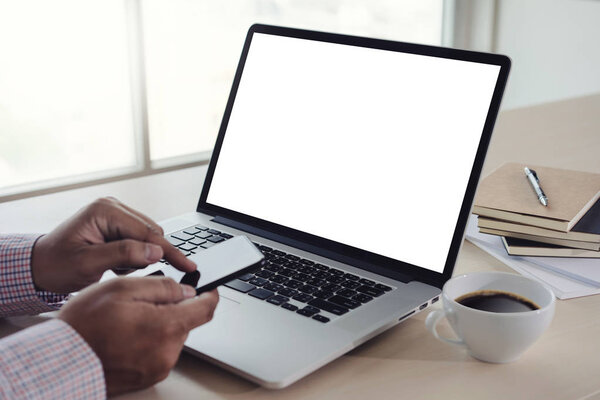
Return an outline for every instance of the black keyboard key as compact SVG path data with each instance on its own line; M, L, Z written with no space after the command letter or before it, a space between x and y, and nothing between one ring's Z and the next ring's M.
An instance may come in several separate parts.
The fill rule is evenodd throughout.
M342 277L342 276L346 274L343 271L332 268L331 268L327 271L331 274Z
M326 299L333 296L334 294L333 292L320 290L314 293L313 294L314 297L322 299Z
M172 233L171 237L184 241L186 241L194 238L194 236L186 233L180 232L178 232L173 234Z
M268 260L274 264L281 265L287 262L288 261L284 258L273 258Z
M283 289L283 286L279 284L270 282L264 285L263 286L264 289L270 290L274 292L278 292L279 290Z
M282 268L278 273L281 275L288 277L292 277L292 276L296 275L296 271L286 268Z
M381 284L376 284L374 287L377 289L385 291L391 291L392 289L391 287Z
M278 291L278 294L288 297L293 297L299 294L299 292L293 289L287 288L284 287Z
M181 245L180 244L179 249L186 251L191 251L197 248L197 246L190 243L185 243Z
M280 266L275 264L272 264L268 262L266 262L264 269L268 270L272 272L278 272L282 270L284 268Z
M347 273L343 276L348 280L353 281L358 281L360 278L358 276L351 274Z
M313 297L307 294L301 293L297 294L299 295L293 296L294 301L295 300L297 300L297 301L306 303L314 299L313 298Z
M318 271L314 273L313 272L312 276L319 279L326 279L331 276L329 273L322 271Z
M221 233L222 232L214 229L210 229L209 228L208 233L211 233L213 235L220 235Z
M264 300L274 295L275 294L271 291L261 288L257 288L247 293L251 296L257 298L261 300Z
M321 311L320 309L310 305L306 306L305 305L304 309L310 312L316 313L315 314L320 312Z
M317 289L319 288L309 285L305 285L297 289L300 291L300 292L308 294L312 294L319 290Z
M270 253L273 249L267 246L261 245L259 245L259 249L264 253Z
M292 279L285 283L284 284L285 286L292 289L297 289L305 284L302 284L304 283Z
M327 278L327 282L328 281L335 284L339 284L345 281L345 278L342 276L336 276L334 275Z
M254 274L258 277L259 277L263 278L268 279L274 275L274 272L273 272L266 270L262 270Z
M308 304L310 305L331 313L337 315L342 315L348 312L349 309L338 304L332 303L328 301L321 299L312 299Z
M248 273L243 275L239 277L238 278L238 279L244 281L248 281L254 278L254 275L250 273Z
M147 275L148 276L164 276L164 273L160 270L158 270L152 273Z
M300 260L300 257L290 254L288 254L287 253L286 258L293 261L297 261Z
M288 260L285 264L285 266L291 269L301 272L300 269L301 269L305 266L304 265L299 263L299 262L294 261L290 261Z
M268 280L258 277L255 277L248 282L256 286L262 286L269 282L268 281Z
M271 281L279 284L283 284L290 280L286 277L282 275L275 275L268 279Z
M322 271L326 271L329 270L329 267L325 266L326 265L318 264L319 263L313 265L313 267L317 269Z
M205 226L201 225L197 225L193 227L199 231L207 231L209 228Z
M337 292L336 294L344 297L351 298L357 294L358 293L353 290L347 289L346 288Z
M166 237L167 241L170 243L174 246L178 246L184 244L185 242L179 239L175 238L171 236L167 236L169 237Z
M198 238L194 238L187 242L196 246L203 245L201 244L206 243L206 240Z
M287 254L285 252L278 250L273 250L272 253L278 256L286 256Z
M267 299L267 302L279 306L283 304L288 302L289 299L286 297L278 295L276 295Z
M200 231L196 233L195 236L200 239L206 239L212 236L211 234L207 232Z
M362 286L358 288L357 287L356 291L375 297L377 297L383 294L385 292L382 290L380 290L370 286Z
M305 266L307 265L300 267L298 270L299 272L311 275L317 271L316 269L310 266Z
M256 288L252 285L248 283L236 279L225 284L225 286L230 288L241 292L246 293Z
M212 236L208 238L207 239L207 240L213 243L217 243L221 242L225 240L223 237L219 236Z
M359 282L347 280L347 281L342 282L340 285L346 288L351 289L355 289L361 285Z
M332 297L326 301L331 302L346 308L353 309L361 305L361 303L355 300L350 299L340 296L337 295Z
M370 286L374 286L375 284L375 282L367 279L362 278L364 279L361 279L358 281L364 285Z
M309 275L301 273L297 273L293 275L292 274L292 278L302 282L305 282L312 278Z
M334 292L335 292L341 289L342 288L338 285L331 283L327 283L329 284L322 285L321 288L323 290Z
M285 303L281 305L281 307L291 311L295 311L298 310L298 307L292 304L288 303Z
M309 265L314 265L315 263L313 261L305 259L301 259L298 261L302 264Z
M326 317L319 314L315 315L311 318L313 319L323 323L326 323L330 321L330 319Z
M360 293L356 295L351 298L362 303L366 303L372 300L374 298L365 294Z
M322 286L322 285L326 284L326 281L322 280L323 279L311 278L306 281L307 284L312 285L318 287Z
M226 239L234 238L233 237L233 235L225 233L221 233L220 236Z
M311 317L316 313L303 309L301 309L295 312L306 317Z

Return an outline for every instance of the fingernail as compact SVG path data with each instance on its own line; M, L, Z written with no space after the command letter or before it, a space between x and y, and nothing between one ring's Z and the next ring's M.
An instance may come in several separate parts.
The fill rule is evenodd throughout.
M159 246L152 244L146 244L145 249L145 253L146 261L150 262L154 262L159 261L163 254L162 248Z
M192 287L188 285L180 285L182 288L182 290L184 298L190 298L195 297L196 293L196 290Z

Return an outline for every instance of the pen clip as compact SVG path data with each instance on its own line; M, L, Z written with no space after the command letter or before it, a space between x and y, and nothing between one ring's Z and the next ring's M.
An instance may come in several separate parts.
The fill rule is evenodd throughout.
M538 183L539 181L539 179L535 170L531 169L530 170L530 171L533 176Z

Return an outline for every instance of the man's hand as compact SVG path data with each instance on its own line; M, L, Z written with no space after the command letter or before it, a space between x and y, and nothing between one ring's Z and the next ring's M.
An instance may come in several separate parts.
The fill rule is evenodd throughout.
M196 270L196 265L168 242L163 236L163 230L151 219L112 198L101 198L80 211L74 216L37 241L33 250L31 266L34 283L38 289L58 293L67 293L79 290L99 280L106 270L114 268L141 268L164 258L177 268L185 272L190 272Z
M145 388L166 378L171 368L175 365L188 333L192 329L211 320L215 308L218 302L218 292L214 290L195 297L195 289L190 286L178 284L169 278L156 277L130 278L124 277L93 286L82 291L65 305L59 313L58 317L69 324L84 338L102 362L109 395Z

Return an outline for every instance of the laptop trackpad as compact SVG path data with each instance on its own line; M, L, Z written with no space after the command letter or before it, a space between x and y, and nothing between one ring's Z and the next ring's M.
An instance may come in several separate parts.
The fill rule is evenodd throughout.
M220 295L219 302L215 311L214 315L217 316L222 315L233 310L237 309L238 306L239 308L240 303L236 301L222 295Z

